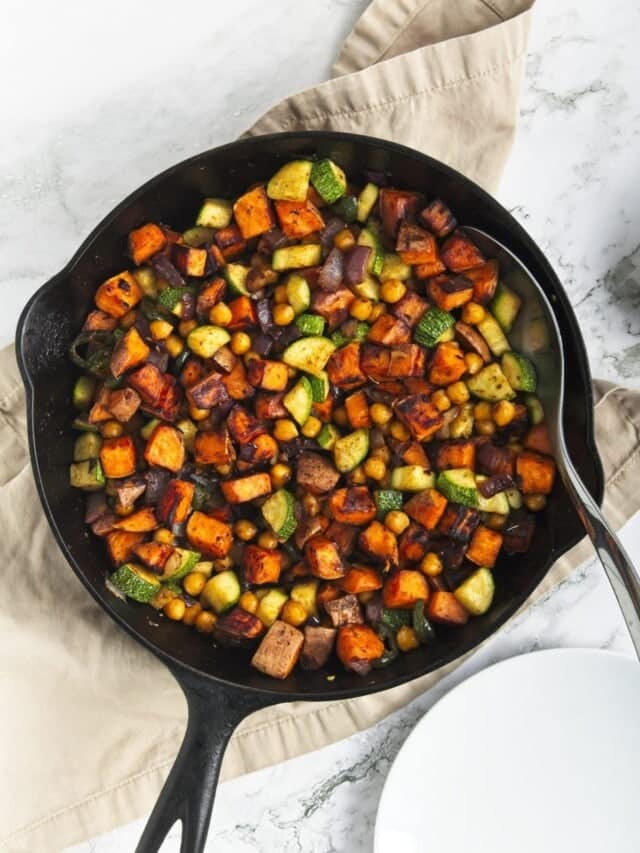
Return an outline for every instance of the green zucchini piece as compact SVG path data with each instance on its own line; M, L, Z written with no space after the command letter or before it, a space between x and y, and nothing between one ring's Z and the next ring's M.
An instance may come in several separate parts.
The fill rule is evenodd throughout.
M75 463L98 458L102 445L102 438L98 434L90 432L86 432L77 438L74 444L74 448L73 457Z
M226 570L214 576L208 580L201 594L202 600L217 613L219 614L234 606L239 600L241 593L241 587L237 575L231 570Z
M96 380L88 376L80 376L74 385L72 398L74 407L81 411L89 408L94 396L96 385Z
M275 250L272 257L272 268L276 271L281 271L289 269L296 269L314 266L319 264L322 259L322 248L320 244L310 243L279 248Z
M501 366L504 374L512 388L517 391L535 392L537 382L536 371L532 362L524 356L514 351L510 351L503 354L501 361Z
M322 376L327 361L336 348L335 344L327 338L320 336L308 336L296 340L286 348L281 359L288 365L316 376Z
M374 502L376 506L378 519L382 521L388 512L396 510L402 510L404 499L402 492L396 489L381 489L373 492Z
M186 549L180 548L175 548L165 565L161 578L162 582L175 582L180 580L193 570L201 557L200 553Z
M266 189L268 197L275 200L285 200L302 202L306 200L311 176L312 165L311 161L303 160L296 160L288 163L281 167L272 177L269 181Z
M325 320L321 316L313 314L301 314L296 317L295 324L303 335L308 336L322 336L325 328Z
M230 223L232 218L232 204L228 200L219 198L206 198L200 210L196 219L196 225L205 227L218 229L227 227Z
M396 632L402 627L410 625L411 616L409 611L389 608L383 608L381 618L382 623Z
M324 424L320 432L316 438L316 440L320 447L326 450L332 450L336 442L340 437L340 433L333 424Z
M540 424L544 419L544 411L541 403L538 397L533 394L529 394L525 396L524 401L528 411L528 416L531 423L533 426Z
M90 459L82 461L75 462L69 467L70 483L71 486L86 491L97 491L104 488L106 480L99 459Z
M284 489L280 489L271 495L260 508L264 519L281 541L286 541L294 532L297 526L297 523L294 511L294 500L293 495Z
M309 309L311 302L311 295L309 285L305 278L296 273L292 273L287 277L286 284L286 289L287 299L294 311L298 316Z
M180 304L184 293L184 288L167 287L158 294L157 300L158 304L168 311L173 312L176 307Z
M160 422L159 418L152 418L141 428L140 433L145 440L149 439L153 432Z
M469 469L459 468L461 469L451 469L443 471L439 474L436 483L436 487L449 501L471 507L477 507L479 504L479 495L476 484L474 473Z
M431 472L427 472L422 466L416 465L395 467L391 472L390 485L393 490L415 492L419 492L434 487L435 483L435 475Z
M351 288L360 298L369 299L373 301L379 301L380 297L380 287L379 282L367 273L363 281L351 287Z
M504 492L507 498L508 504L510 509L520 509L523 504L523 498L521 492L516 488L512 488L510 489L506 489Z
M214 236L214 230L212 227L198 226L194 226L183 233L182 238L185 244L191 247L196 248L204 246L212 241Z
M491 402L496 402L502 400L512 400L516 396L501 368L495 361L480 370L476 375L470 377L465 381L470 392L477 398Z
M496 292L489 306L490 310L495 317L504 332L508 333L512 328L520 308L522 300L519 295L501 282L497 286Z
M422 644L427 644L436 638L435 632L431 624L425 615L424 608L425 604L424 600L420 600L415 603L412 614L412 623L414 631L418 640Z
M175 425L182 433L185 446L189 453L194 453L194 445L197 432L197 428L193 421L188 418L185 418L178 421Z
M142 266L135 270L133 274L143 292L144 296L154 299L157 297L158 291L155 274L151 268L147 266Z
M472 615L481 615L487 612L492 603L495 590L495 585L492 573L487 567L480 567L459 586L454 591L454 595L461 605Z
M442 310L433 304L428 309L422 317L415 328L413 336L415 341L422 346L431 347L435 346L444 333L453 329L455 322L454 316L448 312Z
M345 473L350 471L357 467L365 458L369 449L369 433L368 429L360 428L351 433L336 440L333 449L334 460L336 467L340 472Z
M505 515L509 513L511 506L507 491L497 493L489 498L484 497L478 491L478 508L483 512ZM480 483L487 478L483 475L478 474L476 477L476 483ZM518 490L509 490L509 492L515 492ZM520 504L522 500L520 496Z
M238 263L227 263L224 269L223 274L232 293L239 295L250 295L246 287L246 281L249 271L249 267Z
M231 337L229 333L226 329L213 325L203 325L195 327L188 335L186 341L188 348L196 355L204 359L211 358L219 349L230 341Z
M510 345L502 329L496 319L488 312L487 312L483 320L477 324L477 330L481 333L494 356L498 357L510 349Z
M357 210L357 199L353 196L349 195L345 195L335 203L332 208L335 214L346 223L352 223L356 220Z
M411 277L412 271L411 266L402 262L400 256L394 253L388 253L384 255L382 267L379 276L380 280L383 282L389 279L395 279L404 281Z
M312 398L313 402L324 402L329 394L330 385L327 373L323 371L316 376L309 375L309 381L311 388Z
M320 196L327 204L331 204L335 202L344 195L347 185L347 181L345 173L339 166L329 159L324 159L313 164L311 170L310 179L313 186Z
M310 416L313 402L311 386L308 378L303 375L283 398L283 405L299 425L302 426Z
M318 579L312 579L299 582L294 585L291 590L290 595L291 600L295 601L301 604L309 616L315 615L317 611L316 604L316 600L319 583Z
M256 614L266 627L270 627L275 622L288 598L286 593L281 588L271 588L260 600Z
M371 251L367 265L367 269L370 274L375 276L379 276L382 270L384 262L384 253L382 245L377 235L372 227L364 227L361 231L357 241L358 245L368 247Z
M359 222L364 223L370 215L378 199L379 193L379 189L374 183L367 183L359 195L357 201L357 208L356 217Z
M126 563L119 567L110 577L110 582L129 598L141 603L148 603L160 589L161 584L157 576L136 563Z
M78 417L73 420L72 425L72 429L83 432L90 432L95 433L99 432L98 426L95 424L89 423L85 418Z

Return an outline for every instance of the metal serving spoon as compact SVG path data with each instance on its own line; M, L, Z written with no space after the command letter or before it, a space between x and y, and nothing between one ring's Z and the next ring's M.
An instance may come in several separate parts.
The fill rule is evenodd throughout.
M640 576L613 530L609 526L572 464L565 441L562 416L564 400L565 374L565 357L559 328L550 303L540 285L523 263L504 246L484 232L473 227L463 228L488 258L498 259L501 279L523 299L516 324L508 335L515 349L530 358L537 370L537 395L542 403L558 469L567 491L604 568L619 604L637 654L640 658Z

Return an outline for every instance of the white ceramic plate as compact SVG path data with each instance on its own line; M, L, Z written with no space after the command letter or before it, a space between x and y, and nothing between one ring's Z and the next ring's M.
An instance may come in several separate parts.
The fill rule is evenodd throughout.
M382 793L375 830L375 853L638 853L640 849L640 663L608 652L570 649L538 652L507 660L485 670L459 685L430 709L405 742L392 767Z

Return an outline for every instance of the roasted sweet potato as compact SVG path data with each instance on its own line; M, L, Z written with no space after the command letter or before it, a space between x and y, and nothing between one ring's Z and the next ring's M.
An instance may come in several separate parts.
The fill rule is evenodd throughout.
M527 450L531 450L544 455L551 456L553 450L547 425L543 422L531 427L524 441L524 446Z
M432 593L428 602L426 612L429 619L433 621L445 624L458 625L464 625L468 620L468 613L458 601L453 593L442 590L437 590Z
M293 239L305 237L314 232L324 228L324 219L314 204L308 200L301 202L285 201L275 201L276 213L282 230L287 237Z
M146 363L128 376L128 384L141 395L144 410L169 422L177 419L182 398L182 393L176 379L172 376L163 373L154 365Z
M333 292L323 291L316 288L312 293L311 307L313 311L323 317L327 323L329 330L333 330L343 323L347 318L350 305L355 300L355 294L347 288L340 288ZM309 270L304 270L307 280L309 276Z
M145 342L134 325L122 337L115 347L111 358L110 369L113 376L118 377L142 363L146 360L150 353L150 349Z
M105 476L109 478L121 478L130 476L136 472L136 454L134 442L131 436L125 436L104 440L100 452L100 461Z
M369 567L358 565L352 565L348 570L340 583L345 592L355 595L364 592L370 592L382 588L382 579L378 571Z
M453 276L442 274L429 279L427 283L427 292L432 301L442 310L450 312L470 301L473 297L473 284L464 276Z
M220 229L216 231L214 238L225 260L229 261L243 253L246 247L246 242L243 238L237 225L233 223L228 226Z
M329 519L322 515L317 515L312 517L304 516L298 523L294 536L294 541L297 548L302 550L307 540L318 534L323 534L329 526ZM307 571L305 566L305 572Z
M463 468L474 470L476 449L475 442L470 439L463 439L461 440L444 442L437 448L435 464L439 472L440 470Z
M331 383L344 390L352 390L366 383L366 377L361 368L360 356L361 350L361 344L354 341L340 348L333 352L327 364L327 372Z
M412 521L409 526L401 535L399 541L399 555L401 563L405 562L417 562L421 560L429 550L429 533L422 525Z
M410 394L426 394L431 395L436 390L434 386L425 379L421 377L408 377L402 380L402 383L406 392ZM397 391L393 391L393 393L401 396L402 392L399 388Z
M555 476L555 464L552 458L529 450L525 450L518 454L516 461L516 474L519 480L523 494L550 494L553 488Z
M220 641L222 645L242 646L250 644L264 632L264 625L259 618L238 606L233 608L221 616L216 623L215 632L216 639Z
M481 525L476 528L466 553L466 558L477 565L491 568L494 566L502 546L503 538L501 533Z
M287 386L289 378L287 365L282 362L257 358L251 360L248 367L248 380L250 384L257 388L268 391L284 391Z
M329 616L333 627L338 628L344 625L353 624L363 624L362 611L358 600L354 594L348 594L341 597L325 603L325 610Z
M260 419L271 420L289 417L287 411L283 403L284 393L260 393L256 395L254 402L254 409L256 416Z
M447 268L453 272L458 272L470 269L478 266L484 263L485 259L480 251L470 238L460 231L455 231L448 238L443 245L441 249L441 257Z
M178 271L185 276L202 278L205 274L208 256L207 249L192 247L185 245L173 245L171 255L171 260Z
M197 432L194 443L194 457L197 465L222 465L230 463L235 457L235 451L226 426L221 426L214 430L202 430Z
M369 428L372 424L369 411L368 399L364 391L360 390L353 393L346 397L344 403L348 419L350 424L353 429L364 427Z
M391 313L412 329L416 326L428 307L427 301L413 291L409 290L400 300L391 306Z
M139 303L142 298L143 294L141 289L133 275L129 271L124 271L106 280L98 289L95 295L96 306L102 311L112 317L120 318Z
M133 547L133 552L138 559L143 562L146 566L159 573L162 572L167 561L174 551L173 547L169 545L155 542L144 542Z
M233 213L241 235L244 240L248 240L272 229L276 224L271 204L266 192L264 185L259 185L238 198L233 207Z
M279 550L267 549L252 544L245 546L244 557L245 579L247 583L256 585L272 583L277 583L279 579L282 565L282 555Z
M257 325L257 316L255 302L245 295L241 295L230 302L228 304L232 316L227 328L232 331L243 330Z
M271 465L275 463L278 457L279 451L279 447L275 439L270 435L266 433L262 433L250 441L241 445L238 455L237 469L243 472L267 464Z
M441 199L435 199L420 212L420 219L433 234L439 238L444 238L456 228L456 220L448 206Z
M369 670L373 661L381 657L384 652L384 645L382 641L372 628L367 625L345 625L338 629L338 635L336 645L336 654L346 669L355 671L361 674L366 674Z
M396 572L384 582L382 595L384 606L388 608L411 609L417 601L427 601L429 597L429 588L426 578L420 571L403 569Z
M221 489L224 497L230 504L237 504L247 502L266 495L270 494L272 490L271 481L268 473L257 473L246 477L226 481L221 483Z
M396 345L392 350L375 344L366 343L362 347L360 362L362 372L374 381L383 382L392 379L420 376L424 376L425 362L425 351L419 346L415 344Z
M316 670L322 668L328 661L334 648L337 631L333 628L310 626L309 625L304 627L304 643L300 659L300 664L303 669L310 670Z
M476 267L465 271L465 277L472 282L474 291L473 300L481 304L487 304L493 297L497 288L498 278L498 264L496 260L492 259Z
M130 420L137 411L141 404L141 399L137 392L130 388L124 388L115 390L110 392L108 398L108 409L112 416L121 423L125 423Z
M401 222L414 216L419 209L421 198L418 193L388 188L381 188L379 196L379 210L384 229L390 237L395 238Z
M324 494L334 489L340 477L339 473L328 458L313 452L305 452L298 457L296 476L298 484L302 489L316 495Z
M328 602L335 600L341 596L342 592L340 586L335 582L328 582L322 584L318 589L316 595L316 604L318 608L323 609Z
M280 620L276 620L271 626L261 642L251 661L252 665L260 671L274 678L284 679L288 677L297 662L301 652L304 640L304 635L300 630Z
M395 403L394 410L397 416L409 429L414 437L419 441L425 441L432 437L442 426L444 422L443 414L433 405L429 394L419 393L404 397Z
M334 519L345 524L356 525L365 525L374 519L376 514L376 507L366 486L354 486L356 487L338 489L331 494L327 504L329 512Z
M264 424L255 417L246 409L242 406L235 404L229 413L227 420L227 425L230 433L234 440L240 443L249 442L259 435L266 432Z
M230 525L199 511L194 511L189 517L186 528L186 536L189 542L199 551L214 558L221 558L227 555L233 542L232 529Z
M141 543L146 534L139 532L131 532L119 530L114 530L106 535L106 544L109 555L114 565L118 566L130 560L133 556L135 547Z
M336 401L336 398L333 392L330 392L325 400L321 402L314 402L312 406L312 414L324 423L329 423L332 419Z
M249 398L255 394L255 388L249 383L245 366L242 360L238 359L231 371L222 377L222 382L226 390L229 397L234 400L244 400Z
M448 385L457 381L463 376L466 371L466 363L464 359L464 355L459 345L453 341L449 341L438 344L434 353L429 370L429 381L435 385Z
M183 434L180 430L165 424L159 424L154 430L147 442L144 453L144 457L148 465L162 467L174 472L180 471L185 461L185 448Z
M455 540L467 543L478 526L481 519L480 513L476 510L459 504L449 503L437 527L439 533Z
M187 518L190 512L195 491L194 484L186 480L172 479L169 483L158 504L157 514L159 519L168 526L182 524Z
M427 471L431 469L430 461L424 448L420 442L410 440L399 445L395 449L398 455L406 465L416 465L421 467Z
M387 346L393 346L397 344L406 344L411 342L411 331L408 325L402 319L392 314L388 313L380 316L372 325L367 336L367 340Z
M420 524L428 530L434 530L439 522L447 506L447 499L435 489L428 489L415 495L406 502L404 506L404 510L409 517Z
M435 263L438 258L437 246L435 238L432 234L419 226L406 222L402 222L399 227L396 245L396 250L404 264L412 264Z
M327 580L342 578L345 573L345 568L335 543L322 535L316 535L307 540L305 547L305 556L310 572L315 576Z
M397 566L399 561L397 538L387 527L375 519L359 536L358 544L360 549L374 561L383 565L384 571Z
M83 325L83 331L112 331L117 327L118 323L117 319L100 310L94 310L89 313Z
M419 264L414 267L414 273L417 279L428 279L432 277L440 275L446 271L446 267L438 256L433 262Z
M166 236L160 227L152 223L148 223L130 232L128 240L129 248L129 252L135 264L139 265L164 248L167 242Z
M201 409L208 409L216 407L228 402L229 396L225 380L228 377L217 371L208 374L187 389L186 394L188 401L193 407Z
M144 507L127 516L121 518L113 525L114 529L131 532L139 532L144 533L149 532L159 527L159 523L155 513L152 507Z
M90 410L88 417L88 423L97 424L111 419L113 416L109 408L110 394L108 388L102 387L98 392L93 405Z
M226 283L224 279L220 277L216 277L199 291L196 304L196 311L198 315L207 317L211 309L219 302L223 299L226 291Z

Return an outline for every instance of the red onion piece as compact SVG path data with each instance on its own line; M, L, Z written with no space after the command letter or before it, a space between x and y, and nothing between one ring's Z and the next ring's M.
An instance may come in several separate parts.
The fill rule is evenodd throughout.
M364 246L354 246L346 254L344 270L344 280L347 285L357 285L365 279L371 248Z
M329 253L319 273L318 280L318 286L323 290L331 292L337 291L340 287L342 283L344 267L344 259L342 253L337 248L333 248Z

